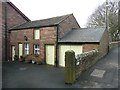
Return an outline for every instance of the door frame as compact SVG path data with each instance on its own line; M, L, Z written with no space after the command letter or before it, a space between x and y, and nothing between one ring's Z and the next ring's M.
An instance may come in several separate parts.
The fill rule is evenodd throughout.
M49 45L54 46L54 67L55 65L55 44L44 44L44 54L45 58L44 56L45 62L45 64L50 65L46 63L46 46Z
M16 55L15 47L16 49L15 45L11 45L11 61L16 61L14 59L13 52L13 48L14 46L14 51Z
M19 44L22 44L22 56L23 54L23 43L18 43L18 56L20 59L19 54Z

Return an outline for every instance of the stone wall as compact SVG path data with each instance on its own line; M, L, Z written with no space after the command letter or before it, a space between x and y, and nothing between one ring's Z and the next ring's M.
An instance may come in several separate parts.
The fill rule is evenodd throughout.
M78 78L81 74L81 73L89 68L93 65L98 61L100 57L99 58L99 53L97 49L93 50L80 54L79 53L76 57L76 78Z
M76 57L75 54L75 52L71 50L65 52L65 83L70 83L70 84L74 83L81 74L81 73L89 68L95 64L100 58L99 53L97 49L93 50L91 50L91 51L80 54L79 53Z

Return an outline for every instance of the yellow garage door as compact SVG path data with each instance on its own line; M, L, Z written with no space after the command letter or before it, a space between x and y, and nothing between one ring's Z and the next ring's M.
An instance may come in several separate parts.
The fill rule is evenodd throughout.
M55 62L54 57L54 45L46 45L46 64L53 65L54 65L54 60Z
M68 50L73 50L75 53L75 55L83 53L82 52L82 46L80 45L60 45L59 48L59 66L64 67L65 67L65 52Z

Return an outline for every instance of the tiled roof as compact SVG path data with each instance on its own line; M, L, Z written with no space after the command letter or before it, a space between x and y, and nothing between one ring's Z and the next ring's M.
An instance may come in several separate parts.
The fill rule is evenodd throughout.
M67 43L65 42L70 43L81 43L94 42L94 43L97 42L97 43L100 42L102 36L105 30L105 28L104 27L100 27L98 28L83 28L71 30L69 33L60 39L59 40L58 42L61 43Z
M25 29L32 28L36 28L48 26L57 25L71 15L73 14L67 14L69 15L65 15L51 18L41 20L31 21L24 23L20 25L16 26L10 29L13 30Z

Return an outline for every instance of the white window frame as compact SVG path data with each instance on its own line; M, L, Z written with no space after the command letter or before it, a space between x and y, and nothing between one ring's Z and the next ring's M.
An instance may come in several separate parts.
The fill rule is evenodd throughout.
M34 30L34 39L40 39L40 31L41 30L38 29Z
M29 55L29 43L25 43L24 46L24 53L25 55Z
M34 54L40 54L40 48L39 44L34 44Z

